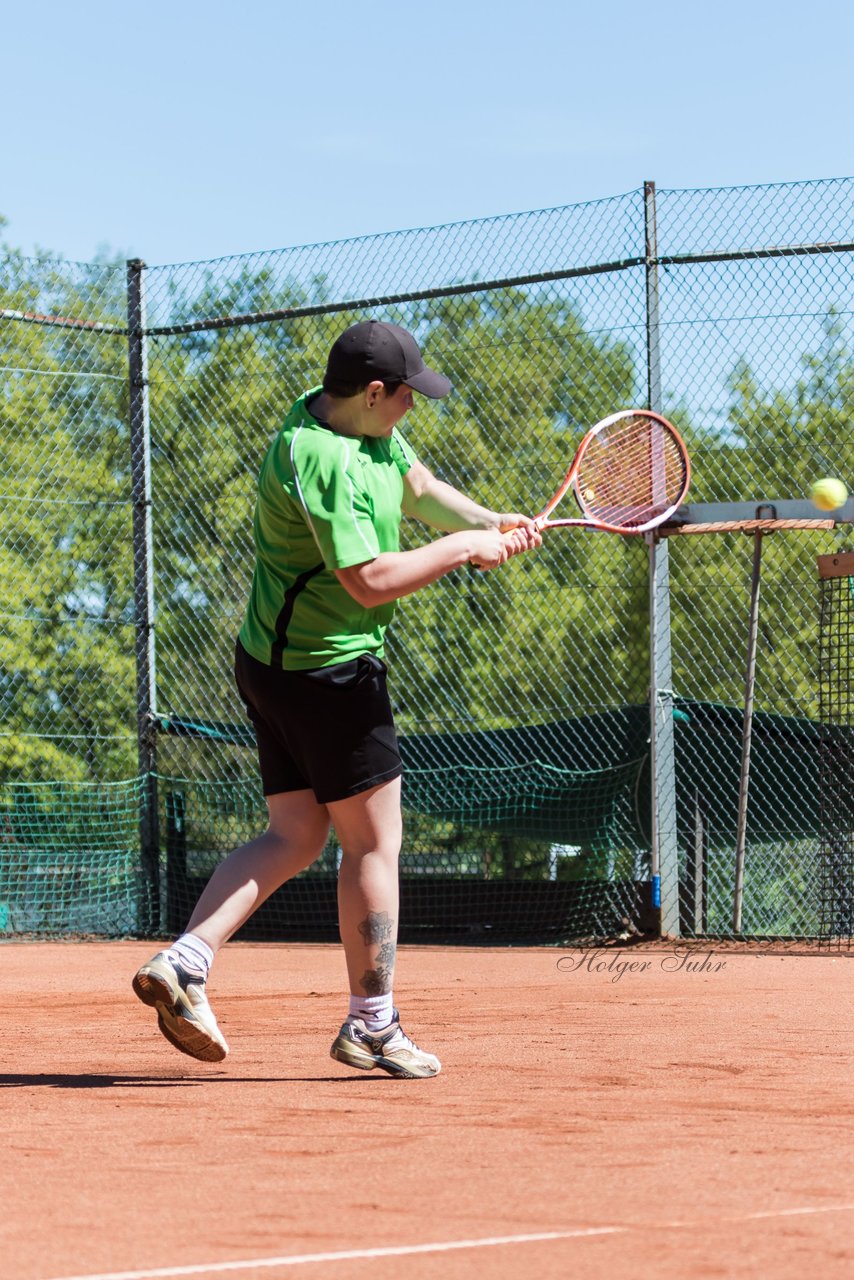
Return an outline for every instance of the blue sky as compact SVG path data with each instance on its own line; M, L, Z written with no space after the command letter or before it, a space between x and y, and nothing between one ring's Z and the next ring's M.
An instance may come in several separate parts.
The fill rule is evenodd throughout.
M587 201L628 191L651 177L662 188L711 187L854 175L853 8L850 3L674 2L576 4L568 0L452 0L294 3L150 0L145 4L32 2L4 6L2 22L5 119L0 176L0 214L9 219L4 238L29 254L39 247L82 262L104 253L141 257L154 266Z

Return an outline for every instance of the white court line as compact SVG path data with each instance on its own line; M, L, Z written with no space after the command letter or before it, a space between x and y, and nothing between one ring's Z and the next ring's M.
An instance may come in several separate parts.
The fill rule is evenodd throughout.
M836 1206L795 1208L785 1210L756 1212L745 1216L745 1220L755 1220L775 1217L773 1218L831 1212L854 1211L854 1204Z
M58 1280L144 1280L262 1268L293 1266L314 1263L395 1257L543 1241L559 1240L622 1233L626 1228L616 1227L603 1227L561 1232L534 1233L513 1236L493 1237L429 1244L385 1247L276 1257L208 1264L63 1277Z
M397 1257L547 1241L567 1240L609 1235L622 1235L649 1228L636 1226L607 1226L595 1228L491 1237L428 1244L396 1246L239 1260L226 1262L60 1277L54 1280L170 1280L175 1277L242 1271L264 1268L280 1268L317 1263ZM656 1224L656 1229L705 1229L725 1223L743 1223L760 1220L854 1211L854 1203L815 1207L798 1207L784 1210L762 1211L732 1217Z

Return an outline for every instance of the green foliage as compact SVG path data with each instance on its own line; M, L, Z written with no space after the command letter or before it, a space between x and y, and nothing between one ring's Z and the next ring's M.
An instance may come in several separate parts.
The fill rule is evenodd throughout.
M584 709L600 701L591 686L590 671L606 668L616 701L635 701L646 680L632 665L637 638L645 632L645 559L642 545L598 535L552 533L539 556L521 557L495 575L462 569L402 605L402 618L392 636L391 651L406 673L399 693L402 724L424 721L426 707L429 725L510 727ZM456 382L456 393L445 402L419 407L407 432L422 459L442 477L492 509L536 513L558 485L585 429L618 406L630 405L636 378L634 356L624 343L588 336L576 311L565 302L533 291L515 290L441 300L432 306L425 344L430 359ZM406 529L405 546L424 539L423 527Z
M126 391L127 348L123 336L7 321L0 323L0 473L5 478L0 545L0 699L3 732L0 738L0 778L91 779L125 775L135 770L135 745L126 741L134 719L133 698L132 566L128 554L130 521ZM11 256L0 273L5 308L91 320L92 301L69 265L53 264L42 269L39 289L32 284L32 270ZM122 324L123 295L111 296L113 274L105 268L99 305L105 321Z
M9 479L0 540L0 778L111 779L136 772L136 742L132 521L125 335L5 321L1 323L0 472ZM231 680L231 650L245 604L252 564L251 520L258 464L290 401L321 377L329 344L356 313L336 313L151 339L149 344L158 710L229 721L241 715ZM389 646L401 730L500 728L645 701L647 681L647 557L643 541L568 531L549 534L542 550L489 575L463 569L401 604ZM493 508L535 512L554 489L585 429L601 416L637 401L643 359L628 340L591 329L568 291L536 286L433 299L384 312L417 332L429 360L455 381L455 394L442 402L422 401L404 428L417 452L438 474ZM713 438L697 431L686 409L672 409L695 459L692 501L803 492L817 472L835 474L854 382L841 318L830 312L819 349L804 354L800 376L787 388L762 388L745 361L733 370L729 429ZM713 700L732 700L732 638L744 624L746 542L695 539L691 556L672 556L677 673L683 692ZM166 320L319 305L330 292L325 281L282 281L253 260L226 281L217 267L194 279L148 272L152 304ZM124 324L124 270L108 262L84 273L67 263L28 263L9 250L0 268L5 308ZM808 698L812 686L810 618L763 639L765 671L773 672L779 710ZM780 538L766 553L764 591L782 594L805 544ZM182 765L209 777L251 769L249 756L182 747ZM422 527L406 523L404 547L432 536ZM703 637L705 661L697 667L698 637Z
M818 350L803 355L800 375L789 388L761 388L748 363L741 360L731 375L730 428L725 439L690 439L695 475L691 501L752 500L758 502L805 497L813 480L822 475L851 476L854 464L848 420L854 392L854 360L845 342L843 324L831 308L824 324L824 338ZM732 645L743 662L754 539L737 534L691 539L690 556L681 546L671 549L672 622L675 660L674 683L679 692L710 701L732 701ZM787 714L816 715L817 627L819 604L815 557L819 551L844 550L852 538L843 526L832 535L806 532L764 538L761 550L761 600L757 662L764 708Z

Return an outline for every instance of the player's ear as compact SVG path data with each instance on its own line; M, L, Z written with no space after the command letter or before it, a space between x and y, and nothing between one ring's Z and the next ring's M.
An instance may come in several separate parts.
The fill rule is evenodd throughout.
M384 383L380 380L374 380L365 389L365 401L369 409L373 408L381 399L384 392Z

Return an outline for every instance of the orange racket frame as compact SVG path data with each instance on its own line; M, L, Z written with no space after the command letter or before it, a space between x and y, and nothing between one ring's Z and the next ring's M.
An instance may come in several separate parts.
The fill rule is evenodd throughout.
M691 481L690 459L685 444L673 424L659 414L643 409L629 409L613 414L599 422L585 435L560 486L535 519L541 529L576 526L600 529L625 535L643 534L665 522L685 500ZM571 488L581 513L580 517L550 519L551 514Z

